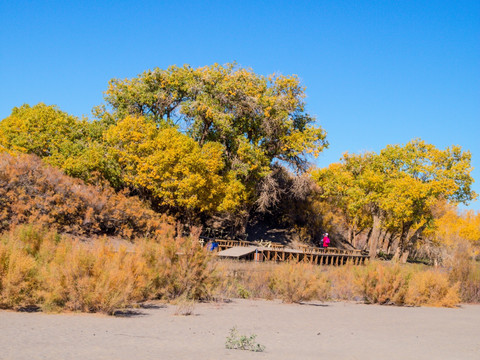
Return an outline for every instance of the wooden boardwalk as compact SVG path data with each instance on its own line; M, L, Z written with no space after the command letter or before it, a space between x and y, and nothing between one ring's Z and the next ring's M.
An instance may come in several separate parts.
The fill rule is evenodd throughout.
M224 258L255 261L267 261L282 262L286 261L305 262L321 265L343 265L349 263L357 265L366 263L365 262L369 255L359 250L352 250L332 248L320 248L307 246L303 246L299 249L295 249L287 248L282 245L272 243L267 246L261 246L252 242L232 240L215 239L214 241L218 244L218 251L217 256Z

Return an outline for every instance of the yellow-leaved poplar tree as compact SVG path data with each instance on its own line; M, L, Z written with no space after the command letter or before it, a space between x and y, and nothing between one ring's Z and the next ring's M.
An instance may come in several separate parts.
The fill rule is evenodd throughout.
M241 186L235 187L235 181L230 182L223 174L224 162L222 157L223 149L221 144L213 142L208 142L201 146L188 136L183 134L173 127L164 127L159 129L154 122L143 117L127 116L109 129L105 134L105 139L121 168L121 177L125 183L148 193L152 195L158 206L201 212L206 212L228 209L236 206L243 190Z

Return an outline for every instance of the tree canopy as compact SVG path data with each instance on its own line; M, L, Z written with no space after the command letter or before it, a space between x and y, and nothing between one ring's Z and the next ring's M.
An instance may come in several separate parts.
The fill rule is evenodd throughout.
M471 189L472 180L471 153L462 151L458 145L442 150L417 138L404 145L389 145L378 154L372 153L357 155L345 154L341 163L332 164L328 168L312 171L312 177L321 188L321 196L332 201L344 211L352 227L371 226L371 251L375 252L381 226L399 235L399 245L404 251L419 232L411 233L411 230L420 230L428 226L433 218L432 209L436 202L443 199L456 203L465 203L477 196Z
M153 121L140 117L127 116L106 131L105 138L111 153L116 158L121 169L121 177L123 182L140 190L148 191L157 205L199 212L231 210L238 206L240 194L235 194L234 187L222 174L224 163L222 156L222 145L214 142L209 142L200 147L193 139L179 132L176 128L170 127L158 129Z
M406 253L412 249L423 233L434 239L444 239L453 233L476 244L478 218L473 215L457 216L452 210L440 218L437 213L441 201L451 206L474 199L471 154L457 146L440 149L419 139L413 140L403 145L388 145L378 153L344 154L342 160L323 169L309 168L311 160L327 147L326 134L315 118L306 111L305 92L297 76L272 75L264 76L233 64L215 65L196 68L186 65L146 71L133 79L112 79L105 93L106 105L94 108L94 119L78 118L61 111L58 107L41 103L13 108L11 115L0 122L0 152L33 154L70 175L82 179L91 184L112 185L115 190L138 196L159 212L171 214L182 220L244 231L249 217L253 215L275 224L295 229L302 239L315 239L323 231L347 227L349 240L355 247L357 234L366 239L365 246L374 256L379 248L388 252L397 248ZM457 228L452 225L455 221L464 223Z
M37 155L45 160L49 164L63 169L67 174L90 182L95 181L100 177L110 182L114 187L119 188L119 183L116 165L112 160L102 142L103 133L109 125L103 121L89 121L85 119L79 119L62 111L57 106L40 103L34 106L26 105L12 109L12 114L0 122L0 150L3 149L10 153L24 153Z
M129 115L140 115L151 119L158 124L176 125L201 145L209 141L217 142L223 145L228 167L238 169L239 173L254 173L263 174L273 160L283 161L298 170L306 170L308 154L318 155L327 145L325 131L315 123L315 119L305 111L305 92L297 77L278 75L262 76L255 73L250 69L240 68L232 64L220 65L216 64L195 69L187 65L182 67L172 66L165 70L159 69L149 70L135 78L122 80L116 79L111 80L105 98L119 118Z
M55 106L48 106L42 103L40 103L32 107L27 104L13 109L11 115L0 122L0 142L6 149L26 153L31 153L41 157L58 156L61 152L74 151L73 149L67 149L70 145L85 136L83 122L75 117L68 114L60 110Z
M165 70L159 69L149 70L132 79L112 79L104 96L108 105L94 109L95 120L79 119L58 109L41 103L32 107L27 105L14 109L11 115L0 123L0 145L10 152L20 152L36 154L52 165L62 168L66 173L90 182L106 180L117 189L126 188L147 198L152 204L178 212L187 211L198 213L248 213L262 194L263 184L275 166L283 165L299 173L306 171L310 158L317 155L327 146L325 132L305 110L305 90L296 76L271 75L264 76L233 64L215 65L197 68L172 66Z

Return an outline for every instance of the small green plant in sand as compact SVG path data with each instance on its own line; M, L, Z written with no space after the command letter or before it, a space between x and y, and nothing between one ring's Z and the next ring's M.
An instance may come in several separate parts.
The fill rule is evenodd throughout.
M257 352L262 352L265 350L265 346L255 342L257 335L252 333L250 336L242 335L239 333L236 327L230 328L230 333L226 340L225 345L227 349L232 349L247 350Z

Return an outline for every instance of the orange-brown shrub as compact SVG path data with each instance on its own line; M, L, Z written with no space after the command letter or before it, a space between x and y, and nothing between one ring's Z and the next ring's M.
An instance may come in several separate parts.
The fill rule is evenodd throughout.
M357 282L360 287L361 293L365 302L370 303L404 305L405 301L405 297L408 289L408 285L411 275L409 269L398 264L390 265L385 265L379 262L372 262L365 267L364 271L357 274Z
M320 272L318 267L314 265L306 263L287 263L275 269L273 273L273 289L280 299L288 303L306 301L314 299L319 300L324 300L328 297L329 287L330 285L325 276Z
M3 238L0 242L0 308L11 308L16 309L36 304L35 291L37 287L37 281L36 277L37 269L36 263L34 257L23 250L18 240L11 239L11 241L6 241Z
M333 300L363 300L360 283L357 281L363 274L364 268L352 265L353 264L346 264L348 265L337 267L325 266L323 270L331 285L329 298Z
M234 261L219 261L216 267L219 281L215 294L215 297L220 299L225 298L259 298L272 300L275 296L273 289L273 279L272 274L275 268L282 265L270 263L259 263L253 264L241 263Z
M145 274L145 265L135 253L129 253L123 248L116 251L109 245L105 243L96 243L93 248L89 248L77 242L63 241L56 247L52 261L46 264L39 270L39 280L42 286L39 290L41 305L44 310L56 310L63 309L72 311L113 313L117 309L125 307L143 299L141 290L147 281Z
M425 305L429 306L450 307L454 307L460 302L459 289L458 283L452 286L449 282L447 274L436 271L427 270L415 273L414 273L409 283L408 290L405 297L405 304L409 305L418 306Z
M329 299L330 283L326 277L317 266L306 263L287 263L275 264L261 263L254 265L223 261L217 267L220 280L219 284L217 288L216 297L234 297L247 298L280 299L288 303L312 300L325 300Z
M446 265L449 271L449 279L451 283L458 283L461 299L463 302L476 303L480 303L480 263L476 262L473 257L473 252L471 246L466 242L460 242L454 249L452 254L446 261Z
M36 305L47 311L67 310L72 311L112 313L116 310L149 299L160 299L173 300L177 298L188 300L195 300L208 297L217 281L214 269L214 262L210 261L210 254L199 245L198 238L175 238L167 233L154 239L144 239L135 242L128 250L124 247L116 248L105 239L97 239L89 243L83 243L73 239L67 235L60 236L54 231L48 230L43 225L18 225L0 237L0 307L15 309L31 305Z
M460 301L458 294L458 285L448 281L448 276L445 270L436 270L428 269L423 266L409 264L405 265L380 262L372 262L365 266L354 266L350 264L337 267L327 266L319 267L314 265L301 263L282 263L278 264L268 263L249 263L220 261L217 267L219 278L219 283L215 293L218 298L233 297L248 298L281 299L286 302L300 302L306 300L348 300L363 301L367 303L422 306L440 306L449 307L457 305ZM472 287L474 282L468 282Z
M198 242L198 238L192 237L179 237L175 238L161 237L157 236L154 240L147 239L137 242L135 249L141 256L146 265L148 284L145 290L149 297L170 300L180 297L190 300L195 300L209 298L217 282L217 277L215 269L215 263L211 261L211 254L207 252L206 248L202 248Z
M460 292L461 294L461 298L463 302L472 303L480 303L480 264L472 262L471 267L468 276L465 281L459 283Z
M117 235L129 238L154 235L157 231L164 232L166 227L170 227L168 220L148 208L137 197L128 197L121 193L117 193L109 187L102 188L86 184L80 180L67 176L57 169L44 164L40 159L32 155L22 155L14 156L4 153L0 153L0 231L7 229L12 225L36 222L42 223L59 231L77 235L89 235L100 234Z

